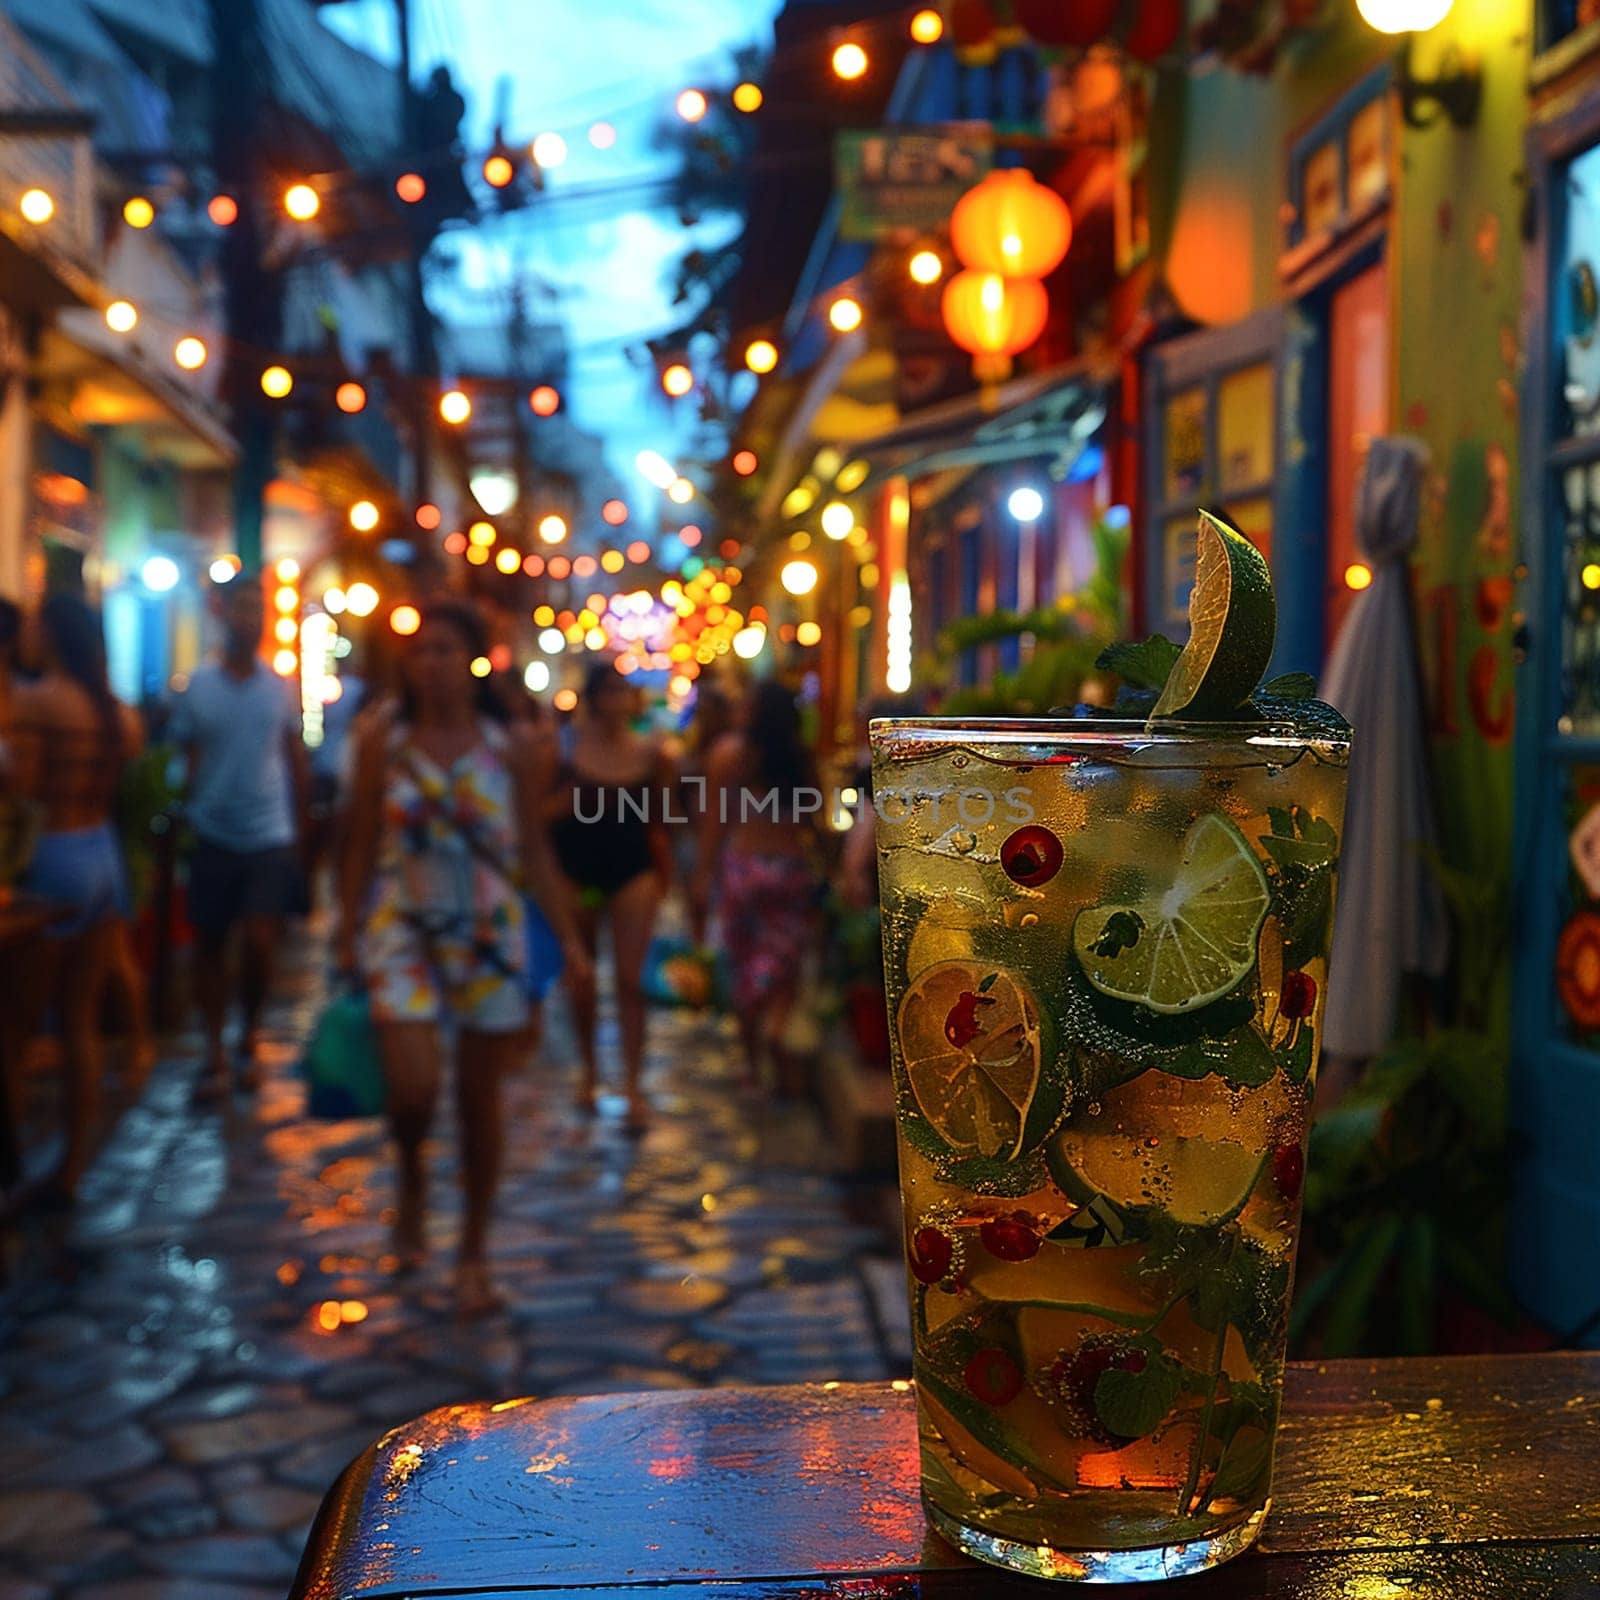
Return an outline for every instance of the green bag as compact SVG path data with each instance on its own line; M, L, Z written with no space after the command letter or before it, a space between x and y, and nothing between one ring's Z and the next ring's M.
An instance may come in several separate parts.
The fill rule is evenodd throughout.
M332 998L321 1013L300 1062L300 1071L308 1086L306 1113L316 1119L333 1121L380 1115L384 1106L384 1081L376 1034L365 992L352 988Z

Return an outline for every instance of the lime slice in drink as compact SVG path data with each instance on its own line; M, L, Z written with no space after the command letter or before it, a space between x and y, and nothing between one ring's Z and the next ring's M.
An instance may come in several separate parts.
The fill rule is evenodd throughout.
M1088 981L1102 993L1165 1014L1191 1011L1227 995L1252 971L1256 960L1258 935L1270 901L1268 881L1259 861L1235 824L1217 813L1201 815L1184 837L1179 865L1169 885L1135 904L1109 903L1079 911L1073 926L1073 949Z
M898 1034L908 1082L921 1113L950 1150L1010 1160L1023 1150L1029 1115L1040 1082L1041 1038L1037 1004L1020 981L990 965L971 960L950 960L925 969L910 984L898 1009Z
M1276 626L1276 611L1269 570L1263 557L1249 540L1209 511L1199 511L1196 579L1189 600L1190 638L1173 665L1152 714L1198 720L1223 717L1245 701L1261 679L1272 653Z

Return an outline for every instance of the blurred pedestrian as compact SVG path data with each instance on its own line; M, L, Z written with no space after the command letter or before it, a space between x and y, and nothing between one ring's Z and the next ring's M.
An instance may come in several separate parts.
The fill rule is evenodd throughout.
M727 686L706 674L697 681L694 707L683 756L679 764L679 786L684 800L681 808L691 821L679 848L680 865L686 882L692 883L698 856L700 827L704 814L711 753L720 739L738 725L740 700ZM705 944L706 930L703 908L691 893L688 908L691 934L696 945Z
M581 930L592 954L597 948L601 920L609 920L619 1017L629 1131L639 1133L648 1125L649 1109L641 1087L646 1019L643 972L660 903L672 880L672 860L663 814L674 781L671 765L658 741L635 731L636 693L611 662L599 662L589 670L576 716L566 729L552 836L561 867L577 894ZM592 995L574 1004L584 1074L577 1099L581 1110L594 1111L599 1085L595 1007Z
M501 1077L516 1060L527 1015L524 886L559 931L568 980L580 1003L592 980L589 959L552 857L540 808L545 783L527 730L507 723L502 703L470 667L488 648L481 621L471 607L443 600L428 607L401 656L402 693L396 706L363 720L356 753L348 840L343 866L338 961L364 978L381 1051L390 1125L399 1153L399 1201L394 1245L404 1267L416 1267L425 1253L427 1182L423 1145L431 1125L442 1075L445 1025L455 1036L455 1073L465 1211L455 1272L456 1303L463 1316L487 1314L499 1305L486 1262L486 1239L502 1160Z
M751 1083L759 1083L770 1058L783 1093L796 1092L800 1071L783 1046L809 955L816 945L819 874L814 864L822 802L813 758L802 737L800 711L794 695L780 682L765 679L750 690L738 729L724 735L712 750L708 772L707 808L700 830L701 853L691 894L703 917L715 906L721 918L721 940L732 975L732 997Z
M238 934L238 995L242 1020L235 1051L240 1085L254 1088L261 1012L269 991L284 920L304 895L301 854L309 799L309 778L295 689L258 658L263 622L263 591L259 576L241 573L215 590L224 635L220 660L197 667L175 702L168 735L186 759L185 813L196 838L189 864L189 914L197 935L196 981L205 1032L205 1062L196 1093L208 1099L227 1094L231 1080L224 1035L233 986L230 982L230 946Z
M19 986L25 1012L10 1021L25 1039L47 1014L54 1013L59 1025L64 1073L64 1147L59 1163L36 1189L38 1200L70 1204L88 1159L97 1121L101 1070L101 1010L118 924L128 911L128 875L112 814L123 769L142 744L138 714L115 699L109 686L103 629L99 613L77 594L59 593L46 598L36 619L38 678L14 687L11 708L12 781L16 791L39 807L42 829L20 887L56 905L59 914L26 954L27 974Z

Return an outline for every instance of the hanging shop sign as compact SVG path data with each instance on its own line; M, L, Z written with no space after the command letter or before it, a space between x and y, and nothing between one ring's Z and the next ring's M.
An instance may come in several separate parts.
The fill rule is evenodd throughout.
M840 237L869 243L899 229L927 232L943 226L960 197L989 172L993 165L992 131L986 124L936 130L842 131L835 141L835 181L840 203Z

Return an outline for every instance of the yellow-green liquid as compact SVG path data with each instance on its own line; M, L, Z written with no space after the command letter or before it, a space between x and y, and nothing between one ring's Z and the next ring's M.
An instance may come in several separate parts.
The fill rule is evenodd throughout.
M1042 1552L1180 1549L1258 1520L1267 1503L1309 1110L1326 980L1326 923L1304 914L1307 875L1289 886L1263 837L1321 822L1343 831L1344 747L1289 736L1143 743L1136 732L1081 740L1073 723L1054 740L972 730L957 738L891 724L874 730L880 885L895 1069L925 1498L953 1524ZM1079 911L1161 894L1193 824L1208 811L1227 818L1259 858L1272 895L1251 969L1223 999L1174 1016L1099 994L1072 948ZM1131 1371L1145 1409L1171 1396L1136 1437L1108 1428L1101 1377L1110 1367ZM1007 839L1021 827L1043 827L1062 847L1048 881L1019 883L1002 858ZM1231 1082L1226 1052L1251 1029L1265 1049ZM989 1051L998 1064L978 1094L962 1051ZM973 1011L1006 1042L967 1041ZM1182 1051L1194 1039L1217 1069Z

